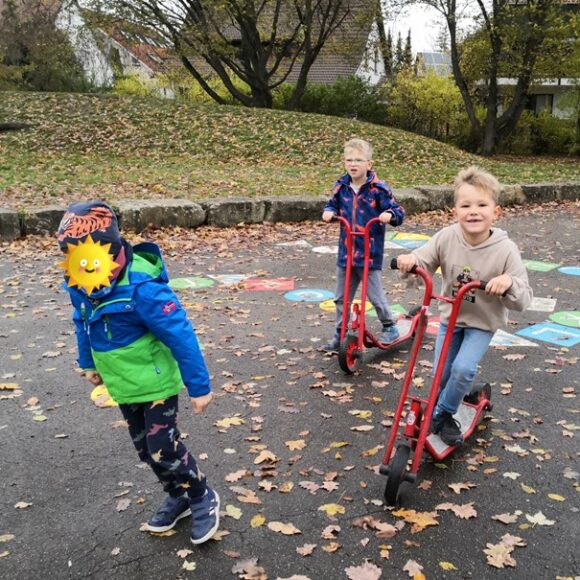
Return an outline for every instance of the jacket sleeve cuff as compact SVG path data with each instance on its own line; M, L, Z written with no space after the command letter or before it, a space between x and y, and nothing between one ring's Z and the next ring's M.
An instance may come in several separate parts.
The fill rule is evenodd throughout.
M201 385L186 385L187 390L190 398L195 398L203 396L211 393L212 389L210 384L205 385Z

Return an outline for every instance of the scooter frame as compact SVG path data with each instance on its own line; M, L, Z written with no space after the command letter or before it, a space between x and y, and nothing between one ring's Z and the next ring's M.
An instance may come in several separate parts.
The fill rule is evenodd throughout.
M475 289L485 289L487 281L471 281L460 288L454 298L445 297L433 293L432 280L428 272L420 267L414 267L411 273L421 277L425 286L423 301L418 313L418 320L415 330L415 337L411 350L411 354L382 463L379 470L387 479L384 495L387 505L394 505L398 504L400 484L404 482L415 483L424 449L438 461L442 460L458 447L445 444L438 435L429 432L432 415L438 397L441 379L443 374L457 319L464 295ZM438 362L427 399L409 395L415 367L428 323L428 307L433 299L452 304L447 328ZM492 409L490 385L486 384L476 395L476 403L463 401L455 417L460 422L462 435L464 440L472 434L481 420L484 411ZM410 405L404 421L402 421L405 404ZM397 269L397 262L393 258L390 268ZM408 469L408 464L411 451L413 451L412 463ZM399 443L395 451L395 443Z
M405 317L411 321L409 329L395 341L388 343L382 343L367 329L365 316L370 262L370 230L375 223L380 222L379 218L373 218L359 231L354 230L347 219L340 216L335 216L335 220L340 222L346 233L346 243L347 257L343 297L344 297L338 358L341 369L348 374L354 373L359 367L363 357L365 347L373 347L385 350L408 340L414 336L420 317L420 308L413 309ZM360 305L353 302L351 310L350 297L350 287L354 257L354 241L356 237L363 237L364 243L364 261L360 295Z

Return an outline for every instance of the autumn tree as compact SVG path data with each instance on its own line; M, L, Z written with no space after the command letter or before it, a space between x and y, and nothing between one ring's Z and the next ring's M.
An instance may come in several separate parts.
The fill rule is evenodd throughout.
M216 102L224 104L225 100L212 87L208 81L208 71L217 76L233 99L243 105L268 108L272 106L273 90L285 82L295 67L298 71L292 96L289 101L289 107L294 108L299 104L305 89L309 71L327 42L354 10L366 5L371 11L374 0L107 0L94 0L91 5L103 14L116 16L153 30L164 38L171 47L175 49L187 71Z
M412 67L413 61L412 47L411 38L411 31L409 28L407 35L403 51L403 65L406 69Z
M474 17L478 27L477 31L484 51L480 53L482 65L475 80L469 61L464 58L464 50L469 44L461 34L461 19L468 6L461 0L419 0L418 4L432 5L444 18L448 29L453 78L461 94L468 118L483 155L491 155L502 141L513 132L524 109L538 59L544 53L546 40L552 29L562 27L563 17L560 0L475 0L476 13ZM501 107L498 78L508 76L514 80L514 88ZM482 104L485 111L484 118L477 115L477 104Z
M45 0L7 0L4 5L0 19L0 86L41 91L80 91L89 89L89 84L86 80L65 32L57 28L56 23L59 8L62 3Z

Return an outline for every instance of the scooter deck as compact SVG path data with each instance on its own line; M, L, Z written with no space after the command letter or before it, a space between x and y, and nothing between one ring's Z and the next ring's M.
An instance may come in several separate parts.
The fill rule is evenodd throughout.
M479 416L483 409L482 403L474 405L462 403L457 412L453 417L457 420L460 425L460 430L464 440L472 434L477 425ZM432 433L426 438L425 446L428 451L435 459L440 460L444 458L452 452L458 446L448 445L437 435Z

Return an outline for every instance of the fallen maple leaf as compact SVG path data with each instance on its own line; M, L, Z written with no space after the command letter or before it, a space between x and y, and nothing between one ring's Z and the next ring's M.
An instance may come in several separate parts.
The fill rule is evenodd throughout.
M555 521L547 519L541 511L540 511L532 516L528 515L530 514L525 514L526 519L534 526L538 525L541 526L551 526L555 524Z
M304 556L308 556L312 554L314 550L317 546L317 544L304 544L303 546L299 547L296 548L296 551L299 555Z
M414 510L409 510L402 509L393 512L393 516L403 518L408 523L414 524L410 532L415 533L419 532L429 526L435 525L439 525L439 523L436 519L439 515L435 512L417 512Z
M352 566L345 569L345 571L349 580L377 580L381 577L382 573L382 569L367 561L366 561L361 565L356 567Z
M277 521L272 521L267 524L268 528L275 532L281 533L285 535L290 535L301 534L302 532L291 523L285 523Z
M498 521L507 525L508 524L514 523L518 520L518 515L514 514L505 513L492 516L491 519L494 520Z
M294 440L286 441L285 444L291 451L297 450L301 450L305 448L307 446L305 441L301 439L299 440Z
M324 539L330 540L335 539L337 535L340 531L341 527L337 525L329 525L322 531L321 536Z
M241 469L239 470L231 473L226 476L225 479L228 482L234 482L238 481L245 476L248 472L246 469Z
M227 506L226 504L225 514L237 520L241 518L242 514L242 510L234 505L228 504Z
M473 502L461 505L453 504L448 502L440 504L435 507L436 510L449 510L453 511L456 516L463 519L469 519L477 516L477 513L473 506Z
M453 564L449 562L444 561L440 561L439 564L439 565L443 570L448 571L457 570L456 566Z
M18 502L13 506L17 509L25 509L32 506L33 505L32 503L20 501L21 502Z
M237 415L236 416L228 417L217 421L214 425L220 428L227 429L232 426L237 426L245 424L245 420Z
M273 463L274 463L280 460L279 459L275 454L270 451L266 449L266 450L261 451L254 461L254 464L259 464L266 461Z
M422 573L423 567L415 561L410 559L406 563L403 568L403 571L407 572L409 576L415 580L418 580L418 578L424 578Z
M477 485L473 483L469 482L464 482L462 483L458 483L448 484L448 487L452 489L456 494L460 494L462 490L467 490L472 488L477 487Z
M265 523L266 519L264 515L262 514L258 514L254 516L253 516L250 522L250 524L252 528L256 528L260 527Z
M333 517L337 514L344 514L346 511L345 507L337 504L331 503L333 504L324 504L317 509L320 511L324 511L329 517Z
M496 544L492 544L488 543L483 551L486 555L488 564L497 568L504 568L505 566L516 567L516 560L512 558L511 553L513 551L513 547L507 545L502 543Z

